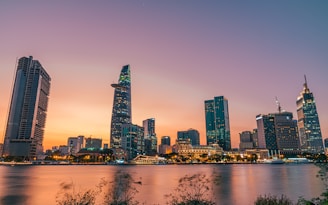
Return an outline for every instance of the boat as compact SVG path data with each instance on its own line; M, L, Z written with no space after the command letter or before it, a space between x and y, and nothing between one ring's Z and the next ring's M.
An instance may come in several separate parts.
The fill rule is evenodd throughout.
M130 161L131 164L146 165L153 165L166 164L167 162L167 160L163 157L154 156L138 155L138 156L134 158L134 159Z
M285 162L281 159L277 158L273 158L271 159L267 159L263 160L263 163L270 164L284 164Z
M286 161L286 162L291 163L310 163L311 161L306 158L288 158Z
M8 162L1 161L0 164L1 165L15 166L18 165L32 165L32 162L29 161L19 162L12 161Z

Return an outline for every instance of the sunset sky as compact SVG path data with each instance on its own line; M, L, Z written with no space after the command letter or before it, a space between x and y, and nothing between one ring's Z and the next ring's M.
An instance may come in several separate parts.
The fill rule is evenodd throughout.
M239 132L256 128L255 115L277 112L276 95L283 109L294 113L296 119L296 99L303 87L305 73L309 87L314 94L316 100L323 137L328 138L328 1L279 0L275 1L218 1L172 0L146 1L142 0L128 1L121 0L111 1L58 0L54 1L23 1L8 0L0 2L0 139L3 143L15 71L16 59L25 56L32 56L42 64L52 78L49 105L44 140L44 148L48 149L55 145L67 144L67 137L80 135L102 138L104 143L109 143L110 125L114 90L110 85L117 82L121 68L126 64L130 64L132 81L132 122L141 126L144 119L155 118L157 137L168 135L175 141L178 130L196 129L200 132L202 145L206 143L204 101L223 94L229 101L229 106L232 147L239 147Z

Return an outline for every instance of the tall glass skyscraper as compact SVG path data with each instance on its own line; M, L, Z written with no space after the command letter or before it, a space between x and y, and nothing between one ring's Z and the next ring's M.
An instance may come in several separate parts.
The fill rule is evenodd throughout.
M28 158L33 159L43 152L43 139L49 95L51 78L42 66L39 61L35 60L31 57L23 57L18 60L18 64L15 79L12 95L6 130L4 144L4 155Z
M228 101L227 99L222 96L214 97L214 99L212 100L206 100L205 103L205 111L206 127L206 131L207 145L215 144L219 144L223 149L224 150L230 150L231 148L230 126L229 122Z
M131 124L131 88L130 65L125 65L122 69L120 74L119 79L117 84L112 84L112 86L115 90L114 92L114 96L112 112L111 127L110 144L111 148L121 148L122 146L121 142L122 130L122 124Z
M306 77L305 78L305 82L303 86L303 89L296 101L297 106L298 124L299 133L300 139L300 143L302 151L313 153L319 153L323 152L323 144L321 131L318 114L317 112L315 100L313 95L310 91L308 87Z

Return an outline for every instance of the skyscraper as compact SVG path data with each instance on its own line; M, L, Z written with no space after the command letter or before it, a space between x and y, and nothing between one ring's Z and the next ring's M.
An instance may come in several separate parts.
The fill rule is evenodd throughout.
M130 65L125 65L122 69L120 74L119 79L117 84L112 84L112 86L115 90L114 92L114 96L112 114L111 125L110 144L111 148L121 148L122 124L131 124L131 88Z
M291 112L281 112L277 113L271 113L267 115L258 115L256 118L257 122L258 138L259 148L264 148L268 149L271 154L277 154L279 153L287 155L295 155L300 154L299 145L299 138L297 130L297 124L295 120L293 120L293 116Z
M274 116L269 114L270 115L263 115L261 114L256 116L257 127L258 135L258 147L262 149L265 149L277 151L278 149L275 131Z
M205 103L205 111L206 127L206 131L207 145L215 144L219 144L223 149L224 150L230 150L231 148L230 130L229 117L228 104L228 100L222 96L214 97L214 99L212 100L206 100Z
M6 130L4 144L4 155L28 158L31 159L36 157L43 152L43 140L46 117L50 87L51 78L42 66L39 61L35 60L31 57L23 57L18 60L18 62L15 79L12 95Z
M135 158L138 154L143 154L144 150L144 128L140 126L132 124L123 124L122 127L122 138L121 143L123 148L127 154L127 159L129 160Z
M155 131L155 120L154 118L150 118L143 121L144 135L144 146L145 144L144 150L146 155L148 155L152 156L157 154L157 137Z
M297 106L298 124L299 133L300 139L300 143L302 151L313 153L319 153L323 152L323 144L321 131L318 114L317 112L315 100L313 95L308 87L306 77L305 78L305 82L303 86L303 89L296 101Z

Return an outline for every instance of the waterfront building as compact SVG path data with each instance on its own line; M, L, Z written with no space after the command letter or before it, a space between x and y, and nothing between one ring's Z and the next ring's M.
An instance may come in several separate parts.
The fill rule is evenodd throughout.
M186 131L178 131L177 134L177 139L180 140L190 139L191 145L196 146L196 145L200 145L200 139L199 132L197 130L193 129L190 129Z
M288 156L300 154L299 136L297 130L297 124L296 120L293 120L293 114L290 112L281 112L277 113L271 113L267 115L259 115L256 117L257 123L258 134L259 148L264 148L268 149L270 154L273 155L283 154Z
M307 81L305 76L305 82L303 85L303 89L298 97L296 102L297 106L298 126L299 133L300 139L300 144L302 151L312 153L323 153L323 143L319 119L316 107L316 103L313 94L308 87Z
M254 147L253 137L253 133L250 131L244 131L241 133L239 133L240 137L240 141L239 148L240 151L244 151L246 149L253 149Z
M121 143L122 147L125 151L127 155L127 160L130 160L134 158L138 155L144 153L144 128L140 126L132 124L123 124L122 126L122 130Z
M169 145L170 147L171 143L171 139L170 136L162 136L161 139L161 144L164 145Z
M258 135L258 145L260 149L276 150L278 149L277 144L276 136L275 133L274 120L274 116L270 115L263 115L261 114L256 116L257 127Z
M191 141L188 139L181 140L177 139L174 152L175 152L182 156L194 158L199 158L200 156L205 154L209 156L214 155L222 155L223 153L223 149L217 144L206 145L202 145L192 146Z
M132 119L131 112L131 88L130 65L125 65L122 69L120 74L119 79L117 84L112 84L112 87L115 89L114 94L111 123L110 144L110 148L118 148L122 147L122 124L130 124Z
M253 146L254 148L258 148L258 133L257 129L253 129L252 136Z
M324 141L324 149L326 156L328 153L328 138L325 138Z
M159 154L161 155L168 154L172 153L173 150L172 149L170 136L162 136L161 139L161 144L159 146Z
M261 160L268 159L269 157L269 150L265 149L247 149L245 150L245 154L247 157L251 157L252 155L256 155L257 157L257 159Z
M165 144L160 144L159 147L159 153L160 155L171 154L173 151L172 146Z
M324 140L324 144L325 148L328 148L328 138L325 138Z
M231 146L230 127L229 121L228 100L223 96L214 97L214 99L212 100L206 100L205 103L205 111L206 129L206 133L207 145L216 144L220 144L218 145L224 149L222 150L231 150Z
M2 156L3 150L3 145L4 144L0 143L0 158Z
M98 150L102 148L102 139L98 138L94 138L88 137L90 138L86 138L85 141L85 148L89 150L95 149L93 150Z
M60 145L58 148L58 150L61 156L65 156L69 155L69 147L66 145Z
M28 57L19 58L16 72L9 112L7 124L4 141L4 155L34 159L43 153L43 143L44 131L46 120L51 79L49 75L38 60L33 60L32 56Z
M146 155L153 156L157 154L157 139L155 129L155 120L154 118L150 118L143 121L144 135L144 151Z
M282 112L280 113L276 113L274 114L275 122L275 127L277 143L278 148L280 153L288 156L300 154L300 144L298 132L297 127L297 120L293 120L293 114L290 112Z
M67 143L68 148L69 146L69 153L72 154L77 154L83 147L84 149L84 136L79 136L77 137L69 137Z

